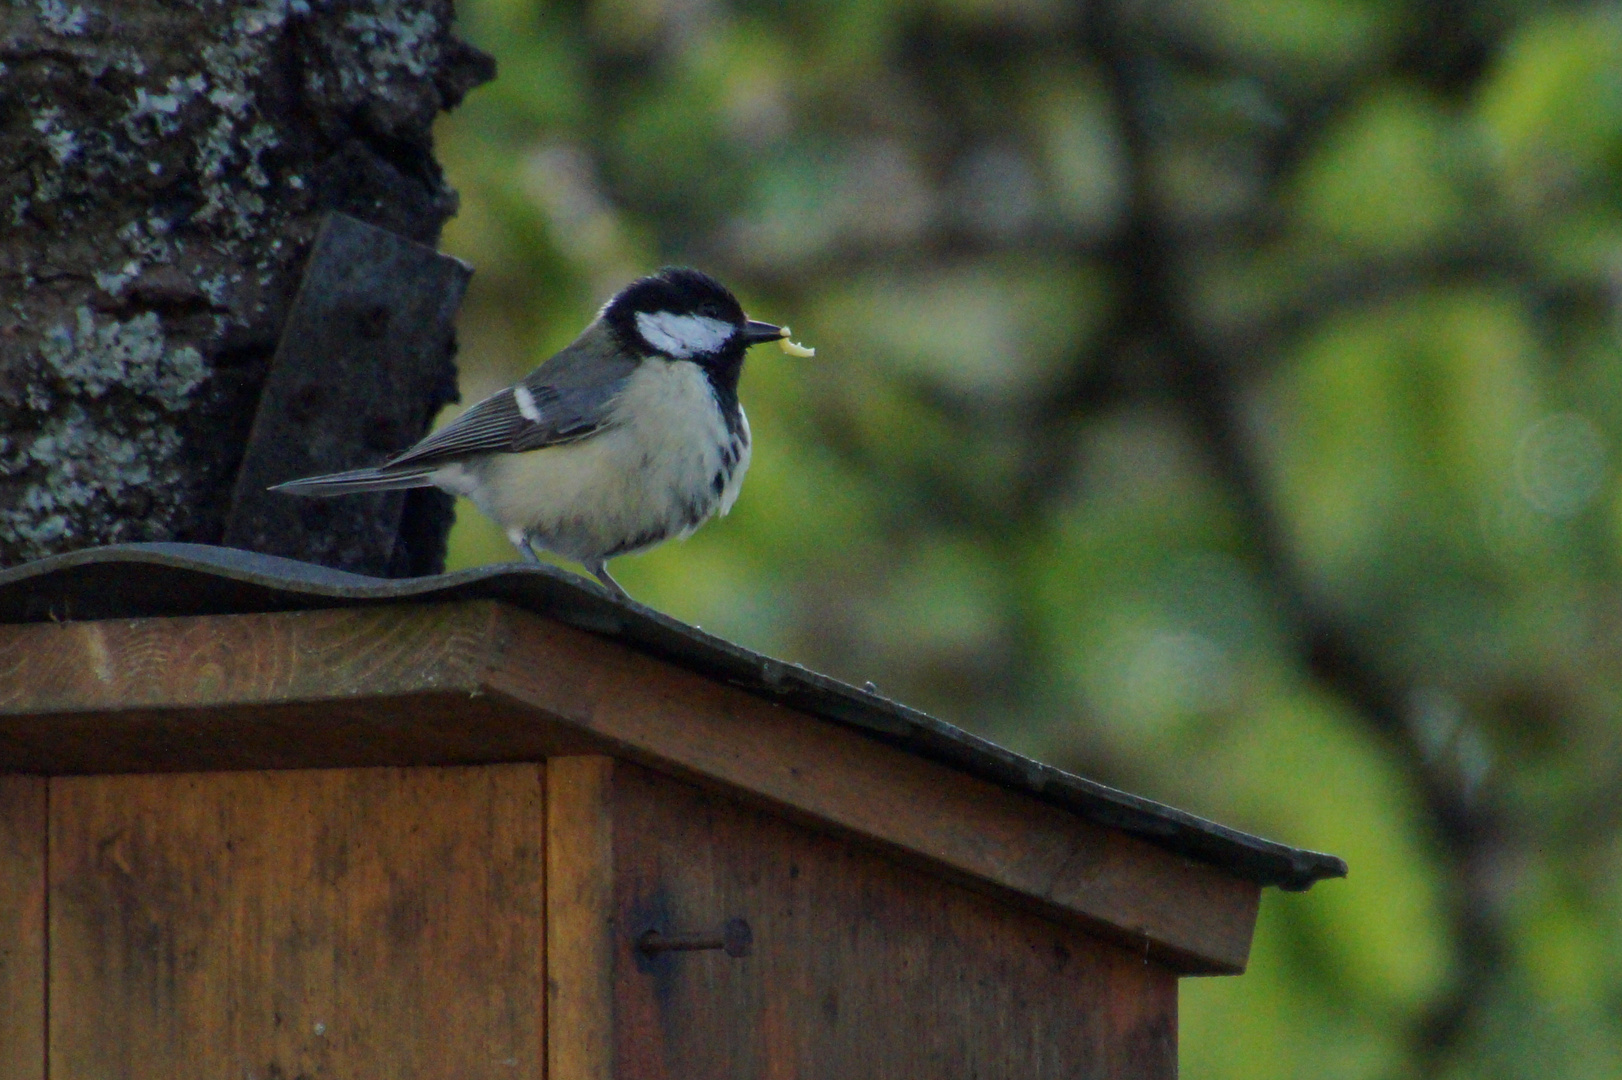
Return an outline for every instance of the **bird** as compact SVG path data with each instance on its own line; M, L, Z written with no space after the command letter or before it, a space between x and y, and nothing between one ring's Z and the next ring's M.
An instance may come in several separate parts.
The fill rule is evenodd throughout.
M752 346L775 341L789 355L810 356L815 352L790 341L790 329L748 318L735 295L711 276L689 267L667 267L624 286L575 340L515 384L476 403L447 425L377 466L286 481L268 489L294 495L324 497L431 486L469 500L499 525L524 559L538 564L540 548L577 563L616 596L628 596L607 570L607 561L690 535L713 516L727 514L738 497L751 457L751 431L737 392L746 352Z

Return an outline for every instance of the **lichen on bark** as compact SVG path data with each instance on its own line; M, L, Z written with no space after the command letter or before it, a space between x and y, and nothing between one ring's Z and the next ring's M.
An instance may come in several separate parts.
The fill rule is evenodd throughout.
M452 35L450 0L264 0L248 4L221 2L15 0L0 11L0 252L0 566L97 543L168 539L210 542L219 538L261 383L308 247L324 212L336 209L431 244L456 203L432 156L431 123L493 72L491 62Z

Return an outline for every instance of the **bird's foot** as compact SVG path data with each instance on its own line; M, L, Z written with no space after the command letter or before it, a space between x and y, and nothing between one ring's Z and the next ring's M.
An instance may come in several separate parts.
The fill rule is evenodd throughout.
M584 564L586 569L613 594L622 599L630 599L629 595L609 574L604 559Z

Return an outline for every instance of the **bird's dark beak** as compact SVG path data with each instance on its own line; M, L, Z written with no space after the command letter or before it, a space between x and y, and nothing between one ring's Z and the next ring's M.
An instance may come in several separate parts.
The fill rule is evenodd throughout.
M755 320L747 320L744 330L744 339L748 346L776 341L787 335L783 328L772 324Z

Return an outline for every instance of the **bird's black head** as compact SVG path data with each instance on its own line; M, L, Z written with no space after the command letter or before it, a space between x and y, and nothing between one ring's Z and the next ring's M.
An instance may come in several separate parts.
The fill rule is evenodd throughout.
M716 280L691 268L669 267L631 283L610 300L601 314L621 346L640 356L692 361L707 369L729 374L734 384L747 346L780 338L780 328L747 319L737 298Z

